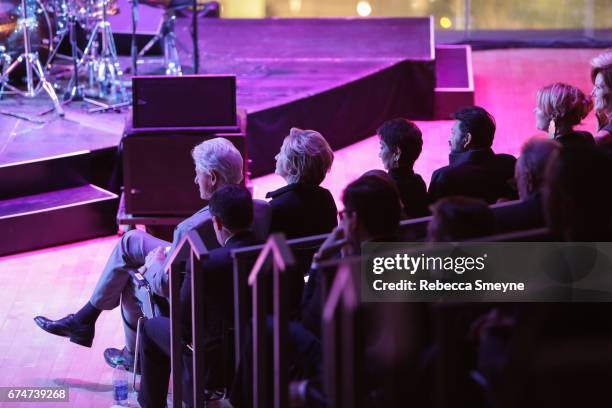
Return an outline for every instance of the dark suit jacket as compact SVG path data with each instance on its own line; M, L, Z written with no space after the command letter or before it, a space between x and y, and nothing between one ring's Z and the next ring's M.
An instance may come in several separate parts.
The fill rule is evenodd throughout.
M429 215L428 207L428 201L426 185L421 176L415 173L411 167L401 167L389 170L389 174L399 191L401 201L404 207L404 214L406 218L412 218L421 217Z
M502 197L512 198L514 194L509 184L513 177L516 159L512 156L507 154L495 154L492 149L474 149L466 152L450 154L450 165L436 170L433 174L429 188L430 201L434 202L443 197L459 195L483 199L489 203L494 203L498 199Z
M590 132L584 131L575 131L568 134L554 138L564 147L591 147L595 146L595 142L594 138Z
M208 275L203 295L199 298L204 302L206 324L205 331L207 333L205 343L207 348L220 344L223 334L223 325L233 325L233 275L231 251L237 248L258 244L252 232L244 232L231 237L224 247L212 250L202 264L202 270ZM180 290L181 316L187 341L191 341L191 273L187 272L185 276Z
M267 194L266 198L273 198L270 202L272 213L270 232L283 232L288 239L307 236L329 233L337 226L337 209L333 197L327 189L317 186L301 183L293 183Z
M540 193L536 192L521 201L506 204L506 203L491 208L496 219L497 229L498 233L503 233L545 227L545 222Z

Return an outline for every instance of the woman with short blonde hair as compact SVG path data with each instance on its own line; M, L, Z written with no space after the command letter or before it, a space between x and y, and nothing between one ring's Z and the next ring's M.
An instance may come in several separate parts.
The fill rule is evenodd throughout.
M337 211L333 197L327 189L319 186L332 166L334 155L328 143L320 133L313 130L304 130L296 128L292 128L284 140L279 152L276 156L276 174L280 175L287 182L286 186L267 194L272 210L271 232L284 232L288 238L329 233L337 224Z
M280 152L276 157L277 162L276 173L280 175L289 183L306 183L318 185L323 181L333 162L334 157L333 152L328 143L320 133L313 130L304 130L296 128L292 128L282 144Z
M593 104L590 97L586 95L579 89L573 86L562 83L554 83L539 90L537 94L537 105L535 110L536 116L536 125L538 129L548 132L550 138L556 140L564 146L589 145L593 145L594 141L593 137L589 132L581 131L575 131L574 126L578 125L588 114L593 109Z

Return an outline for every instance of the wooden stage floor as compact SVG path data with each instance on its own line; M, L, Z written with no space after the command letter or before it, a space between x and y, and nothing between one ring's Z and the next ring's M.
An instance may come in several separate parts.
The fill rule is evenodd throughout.
M88 349L72 344L66 339L50 335L37 328L31 318L41 313L51 318L58 318L75 311L87 301L94 287L100 272L118 237L113 236L90 241L0 258L0 275L2 282L0 297L0 386L49 386L64 384L71 386L70 403L56 406L89 407L107 407L112 405L111 388L112 370L103 362L102 351L108 347L121 347L123 334L118 310L103 313L98 321L93 347ZM526 50L483 51L474 53L476 103L488 109L497 119L498 130L494 146L497 151L516 154L525 140L536 133L533 109L536 89L555 81L564 81L578 86L585 91L591 91L588 61L600 50ZM366 170L381 167L378 157L378 141L375 136L337 152L334 166L324 183L339 200L343 186ZM424 152L416 165L416 170L428 181L434 169L447 163L448 139L451 121L418 122L424 133ZM277 176L269 175L254 180L256 196L261 197L268 191L282 184ZM596 122L591 114L584 124L583 128L593 131ZM20 404L6 404L14 408Z

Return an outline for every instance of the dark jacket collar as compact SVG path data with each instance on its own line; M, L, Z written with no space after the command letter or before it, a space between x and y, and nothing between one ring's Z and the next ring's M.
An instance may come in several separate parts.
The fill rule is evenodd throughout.
M412 176L415 174L412 167L406 166L400 166L402 167L393 168L388 171L388 174L394 179L408 177Z
M480 163L484 162L493 158L495 154L491 148L487 148L483 149L472 149L464 152L454 153L449 154L449 162L450 166L456 166L472 162L475 163Z
M254 241L254 233L250 230L246 230L248 231L242 231L237 233L228 239L225 245L225 247L232 247L237 245L241 245L242 242L249 241Z
M274 191L269 192L266 194L266 198L270 198L274 199L278 196L290 191L306 189L311 189L313 190L319 187L314 185L303 183L292 183L285 186Z

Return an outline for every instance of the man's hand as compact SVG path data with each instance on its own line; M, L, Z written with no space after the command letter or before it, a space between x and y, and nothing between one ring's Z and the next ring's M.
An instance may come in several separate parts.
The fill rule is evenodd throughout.
M334 229L323 243L317 252L314 257L314 262L319 262L327 260L334 256L337 253L347 244L347 240L344 236L343 229L339 226Z
M165 260L166 256L165 249L164 247L157 247L148 253L145 259L145 263L144 266L145 270L150 268L153 264L157 263L161 263Z

